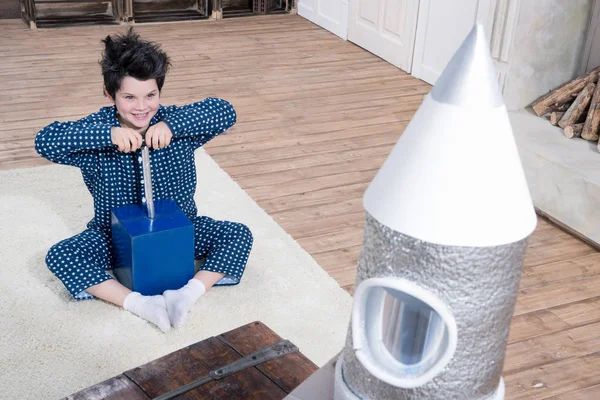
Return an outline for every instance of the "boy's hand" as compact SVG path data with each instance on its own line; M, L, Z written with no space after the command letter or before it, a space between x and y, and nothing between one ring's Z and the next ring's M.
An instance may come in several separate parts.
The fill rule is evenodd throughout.
M172 133L167 124L161 121L154 125L149 127L145 135L145 141L147 146L152 148L157 149L163 148L169 145L172 138Z
M142 146L142 138L141 134L134 130L130 128L122 127L111 127L111 139L112 143L118 147L119 151L127 153L136 151L138 149Z

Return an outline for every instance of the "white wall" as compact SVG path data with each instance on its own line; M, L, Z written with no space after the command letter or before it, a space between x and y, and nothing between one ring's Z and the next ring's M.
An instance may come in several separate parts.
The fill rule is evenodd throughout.
M575 77L579 73L589 20L593 6L594 0L498 0L498 3L506 2L511 3L518 2L516 22L510 48L506 57L506 71L503 84L504 88L503 92L507 107L512 110L524 108L544 93L559 86L566 81Z

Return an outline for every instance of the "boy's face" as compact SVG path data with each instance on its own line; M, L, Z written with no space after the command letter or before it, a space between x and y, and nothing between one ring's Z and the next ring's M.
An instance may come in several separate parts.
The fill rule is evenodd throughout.
M120 89L116 92L114 101L120 117L120 123L124 126L130 127L142 133L147 129L153 116L156 114L159 106L160 95L156 81L156 79L141 81L129 76L122 78Z

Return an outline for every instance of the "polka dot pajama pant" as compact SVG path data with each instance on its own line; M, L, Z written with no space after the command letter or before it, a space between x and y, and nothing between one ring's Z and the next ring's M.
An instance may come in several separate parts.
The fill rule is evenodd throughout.
M87 293L85 289L113 278L105 270L112 268L111 246L109 234L97 229L88 229L81 233L58 243L49 250L46 258L46 262L50 270L60 279L74 298L80 300L94 297ZM242 224L228 221L217 221L205 216L199 216L192 220L195 227L195 258L207 257L200 270L206 270L225 274L224 278L215 285L235 285L239 282L244 272L253 241L252 235L248 227Z

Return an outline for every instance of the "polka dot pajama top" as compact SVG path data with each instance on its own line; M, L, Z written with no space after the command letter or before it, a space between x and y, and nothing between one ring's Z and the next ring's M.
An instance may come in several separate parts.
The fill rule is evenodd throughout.
M120 152L111 140L111 127L120 126L115 106L107 107L76 122L54 122L40 131L35 138L35 149L43 157L53 162L80 167L85 184L93 197L94 207L94 216L84 232L59 242L50 249L46 258L47 266L63 283L75 299L94 298L85 289L112 278L106 271L112 267L113 260L110 241L110 214L113 207L142 202L144 192L141 149L131 153ZM167 147L150 151L153 193L155 200L168 198L174 200L195 226L195 258L207 257L201 269L226 274L216 285L230 285L240 283L251 248L253 239L250 230L243 224L225 221L217 221L205 216L198 216L194 196L196 185L196 172L194 160L194 151L210 140L236 123L236 114L231 104L221 99L210 98L185 106L160 106L150 125L163 121L169 126L173 135L171 142Z

